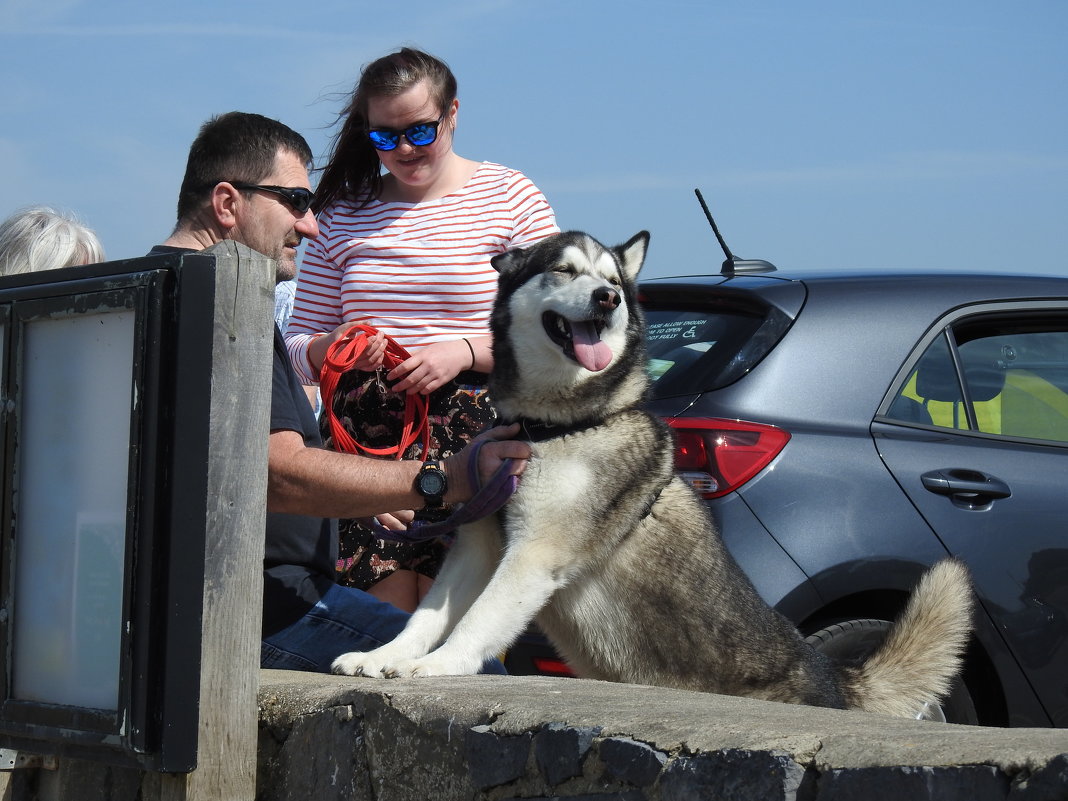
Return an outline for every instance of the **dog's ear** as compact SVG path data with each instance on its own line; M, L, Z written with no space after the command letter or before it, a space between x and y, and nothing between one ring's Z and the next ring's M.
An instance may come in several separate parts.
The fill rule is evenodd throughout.
M527 254L525 250L521 248L513 248L505 252L492 257L490 263L493 268L503 275L513 271L517 269L525 263Z
M649 241L650 235L647 231L641 231L625 243L613 249L620 263L625 276L631 281L635 280L644 262Z

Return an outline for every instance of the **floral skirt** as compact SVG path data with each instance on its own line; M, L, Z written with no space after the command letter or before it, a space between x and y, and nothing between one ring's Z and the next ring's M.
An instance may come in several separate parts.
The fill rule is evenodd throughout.
M380 539L370 527L359 519L341 519L339 523L339 554L336 577L339 584L365 590L398 569L412 570L432 578L436 576L452 539L443 537L415 543L401 543ZM461 450L477 434L496 423L498 415L489 398L484 373L466 372L428 395L429 451L424 455L422 442L413 443L402 456L406 459L442 459ZM357 442L367 447L384 448L395 446L400 441L404 420L405 397L390 390L383 370L367 372L353 370L341 376L333 398L322 401L331 403L336 417ZM320 419L320 428L326 447L334 448L325 413Z

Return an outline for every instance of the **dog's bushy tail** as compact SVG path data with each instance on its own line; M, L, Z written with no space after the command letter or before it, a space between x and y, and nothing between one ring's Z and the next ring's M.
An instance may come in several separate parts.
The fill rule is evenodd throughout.
M892 628L881 646L861 666L846 670L843 689L851 706L867 711L905 717L916 717L925 703L936 704L947 695L962 664L962 657L972 629L972 590L969 572L963 563L951 558L938 562L923 575L904 611Z

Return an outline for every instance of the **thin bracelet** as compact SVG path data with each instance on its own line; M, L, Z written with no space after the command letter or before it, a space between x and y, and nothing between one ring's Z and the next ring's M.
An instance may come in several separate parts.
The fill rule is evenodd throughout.
M469 349L471 356L471 364L468 370L473 370L475 366L475 356L474 352L473 347L470 342L467 338L463 338L463 340L467 345Z

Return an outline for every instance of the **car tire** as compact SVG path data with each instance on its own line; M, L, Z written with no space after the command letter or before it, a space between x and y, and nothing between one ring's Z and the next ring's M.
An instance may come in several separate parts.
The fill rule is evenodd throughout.
M882 643L892 626L890 621L878 619L854 619L835 623L812 633L804 639L822 653L843 664L858 665ZM958 676L949 695L939 707L922 714L922 719L970 725L975 725L979 723L975 705L965 684Z

